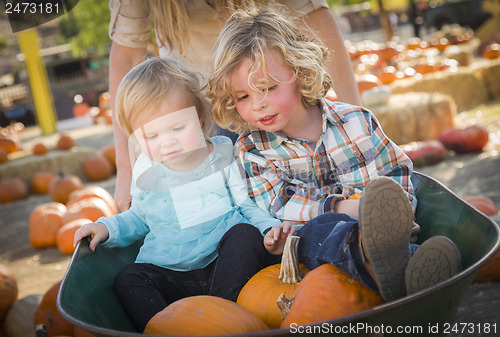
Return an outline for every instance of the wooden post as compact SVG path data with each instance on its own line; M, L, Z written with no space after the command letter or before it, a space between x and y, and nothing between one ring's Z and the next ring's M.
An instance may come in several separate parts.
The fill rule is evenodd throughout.
M22 31L17 34L21 51L24 55L26 68L27 71L37 119L37 122L41 129L43 134L50 134L57 131L56 124L56 116L52 98L52 94L45 66L43 59L40 55L40 46L37 31L34 28Z

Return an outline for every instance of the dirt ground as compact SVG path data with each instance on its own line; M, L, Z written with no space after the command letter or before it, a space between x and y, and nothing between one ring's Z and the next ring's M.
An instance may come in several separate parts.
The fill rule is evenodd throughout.
M42 294L63 277L71 257L60 253L56 248L37 250L31 247L28 237L28 219L31 212L37 205L51 201L47 195L39 196L31 195L28 199L14 203L0 204L0 263L7 266L17 278L20 298L33 294ZM486 125L490 132L490 143L483 154L458 155L450 155L442 162L436 165L415 169L438 179L459 195L470 194L483 194L489 196L500 209L500 112L495 118L477 113L472 116L463 115L459 117L460 124L477 123ZM500 330L500 281L489 283L474 283L468 291L459 308L455 319L455 323L482 323L496 324L497 331ZM111 126L96 126L70 131L78 145L96 149L113 142ZM26 149L41 139L49 143L55 143L55 136L40 136L38 129L27 129L22 140ZM111 179L97 183L112 193L115 181L113 176ZM466 334L454 333L449 336L485 336L489 334Z

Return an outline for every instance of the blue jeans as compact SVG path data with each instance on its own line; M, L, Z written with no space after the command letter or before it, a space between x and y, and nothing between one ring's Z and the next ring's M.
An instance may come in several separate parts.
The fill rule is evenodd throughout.
M346 272L371 289L378 292L378 287L365 268L361 258L358 246L358 239L357 220L345 214L333 213L326 213L315 218L307 223L304 227L297 231L297 235L301 238L298 249L299 257L299 261L307 266L311 270L325 263L330 263ZM410 243L409 248L411 256L419 245L411 244Z

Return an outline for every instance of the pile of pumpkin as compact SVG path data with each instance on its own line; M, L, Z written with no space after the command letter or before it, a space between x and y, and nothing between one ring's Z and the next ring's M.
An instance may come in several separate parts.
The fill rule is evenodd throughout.
M111 194L105 189L96 185L91 185L84 188L82 182L77 176L71 175L57 176L52 179L48 187L48 192L52 199L52 202L44 203L39 205L31 212L29 220L29 239L32 246L37 249L56 246L61 253L66 254L71 254L74 252L73 241L74 234L76 230L86 223L94 222L99 218L103 216L107 217L118 213L118 208Z
M7 267L0 265L0 336L17 337L34 336L36 330L36 335L54 337L58 336L87 337L93 337L94 335L83 329L68 322L57 310L57 297L62 280L52 285L49 289L43 296L38 294L30 295L20 299L18 297L18 291L17 280Z
M50 193L49 188L50 183L57 175L51 172L37 172L31 178L29 185L23 179L17 178L8 178L0 181L0 202L6 203L24 199L28 197L31 191L36 195ZM100 181L108 179L116 170L116 154L114 145L107 145L102 148L100 152L89 156L82 162L82 170L86 179L92 182ZM59 150L70 150L74 145L74 141L69 135L63 134L59 138L56 147ZM42 143L36 143L33 148L33 154L42 155L49 151L47 146Z
M443 131L440 135L438 140L434 140L418 141L407 144L400 145L400 147L413 162L416 167L429 165L438 163L451 151L456 154L479 153L483 151L489 140L489 131L483 126L477 124L462 128L454 128Z

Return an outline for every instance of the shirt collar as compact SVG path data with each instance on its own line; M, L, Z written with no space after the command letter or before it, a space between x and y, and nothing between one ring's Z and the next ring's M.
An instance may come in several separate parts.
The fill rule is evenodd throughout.
M257 150L263 151L276 148L285 142L292 143L301 143L305 140L290 137L281 131L273 132L268 132L252 126L250 128L250 136L254 143ZM319 102L323 118L323 132L325 132L327 128L327 124L330 123L335 125L340 124L345 122L345 116L339 111L335 103L323 98Z

